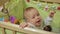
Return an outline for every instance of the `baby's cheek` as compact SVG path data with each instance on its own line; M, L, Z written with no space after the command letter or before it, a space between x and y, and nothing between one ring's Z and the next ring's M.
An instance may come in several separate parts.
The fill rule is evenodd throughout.
M33 20L34 23L36 23L36 20Z
M33 23L35 21L31 19L31 20L28 21L31 23Z
M31 20L31 23L34 24L35 24L35 20Z

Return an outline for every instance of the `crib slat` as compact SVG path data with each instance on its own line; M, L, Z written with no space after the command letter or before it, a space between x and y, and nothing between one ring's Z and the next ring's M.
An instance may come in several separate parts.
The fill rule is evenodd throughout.
M16 34L16 31L13 31L13 34Z
M6 34L5 29L6 28L2 28L2 34Z

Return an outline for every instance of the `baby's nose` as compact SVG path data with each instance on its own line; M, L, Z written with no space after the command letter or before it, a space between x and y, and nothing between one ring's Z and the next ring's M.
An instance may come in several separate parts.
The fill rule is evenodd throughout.
M43 19L40 17L36 18L39 19Z
M40 19L40 17L37 17L37 19Z
M36 19L41 19L39 17Z

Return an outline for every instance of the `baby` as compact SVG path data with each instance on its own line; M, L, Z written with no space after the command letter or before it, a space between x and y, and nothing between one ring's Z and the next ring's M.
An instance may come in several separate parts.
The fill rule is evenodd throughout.
M38 11L37 9L36 11L36 9L32 7L29 7L25 9L24 12L24 16L26 23L19 24L21 25L19 26L23 28L27 27L36 28L40 28L42 20L42 19Z

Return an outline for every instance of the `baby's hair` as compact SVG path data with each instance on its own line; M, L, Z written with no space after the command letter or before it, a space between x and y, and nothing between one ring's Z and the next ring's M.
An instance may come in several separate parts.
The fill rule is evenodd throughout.
M24 10L25 11L31 10L36 8L33 7L29 7Z
M33 9L37 10L35 9L37 8L31 7L29 7L25 9L24 12L24 20L26 17L25 18L26 12L28 13L29 12Z

